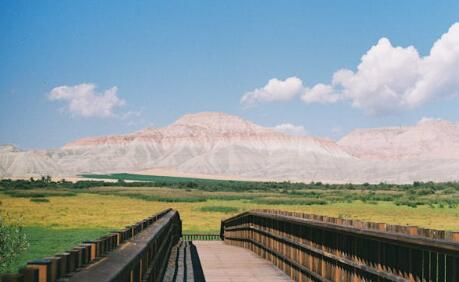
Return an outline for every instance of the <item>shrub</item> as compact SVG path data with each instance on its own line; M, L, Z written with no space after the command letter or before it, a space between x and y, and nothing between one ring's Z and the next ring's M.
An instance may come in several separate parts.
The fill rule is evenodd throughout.
M289 198L283 199L275 199L265 198L261 198L259 199L255 199L251 201L257 204L278 205L324 205L328 203L328 202L324 200L314 199L287 199Z
M255 198L256 198L256 196L244 195L211 195L207 197L207 199L212 200L223 200L227 201L240 200L251 200Z
M207 212L214 212L231 213L235 213L239 211L239 209L235 207L223 206L204 206L200 208L200 211Z
M418 191L417 189L416 194L421 196L426 195L428 195L435 194L435 190L432 188L424 188L419 190Z
M199 197L186 197L188 196L180 197L165 197L154 195L136 194L130 193L128 194L116 194L114 195L123 196L127 196L134 199L138 199L148 201L169 202L167 203L182 202L190 203L197 202L205 202L206 200L205 198Z
M423 205L424 203L420 201L416 201L413 199L409 199L403 198L395 201L395 203L397 206L404 205L410 207L415 208L419 205Z
M206 200L205 198L195 197L158 197L157 201L162 202L166 202L170 203L177 202L184 202L188 203L201 202L205 202Z
M65 197L75 196L77 194L74 192L70 192L52 191L48 191L43 189L39 192L23 190L8 190L4 191L4 193L12 197L23 198L43 198L56 196Z
M28 248L28 243L26 235L23 230L20 219L12 219L9 215L5 213L1 213L0 216L0 273L5 272L9 269L8 268L17 256L23 252Z
M50 202L49 199L45 198L31 198L30 201L32 202L41 203L46 202Z
M456 189L454 188L448 188L444 190L443 193L444 194L454 194L456 193Z

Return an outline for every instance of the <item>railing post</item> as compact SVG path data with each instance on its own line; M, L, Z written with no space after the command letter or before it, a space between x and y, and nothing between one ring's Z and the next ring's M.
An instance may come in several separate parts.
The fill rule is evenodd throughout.
M38 259L40 260L35 260L27 262L27 267L30 268L34 268L38 270L38 278L39 282L51 282L51 261L47 259Z
M28 266L23 268L18 272L21 274L22 274L24 282L39 282L39 268L29 267Z
M221 236L230 244L242 246L270 261L285 272L295 281L306 281L327 279L327 281L373 281L377 280L414 281L459 281L459 232L447 232L436 230L425 230L411 226L395 226L382 223L372 223L355 220L346 220L324 216L266 210L243 213L221 222Z

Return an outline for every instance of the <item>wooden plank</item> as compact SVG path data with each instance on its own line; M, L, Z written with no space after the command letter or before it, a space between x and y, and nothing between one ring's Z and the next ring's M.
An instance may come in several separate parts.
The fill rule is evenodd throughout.
M197 249L206 281L218 281L225 282L225 281L270 282L292 281L290 278L272 264L258 256L252 252L243 248L229 245L219 241L198 241L193 243Z
M148 249L152 248L152 242L156 241L160 241L160 248L155 255L166 252L164 248L168 248L174 234L171 233L174 229L170 226L173 225L172 219L177 217L177 212L174 211L167 214L162 217L127 242L120 248L118 248L96 263L90 265L72 276L68 281L81 281L92 282L117 281L126 274L130 270L130 277L140 277L139 271L142 259L148 254ZM165 266L167 262L167 256L162 257L157 257L156 261L152 261L151 263ZM169 255L169 250L167 250L166 255ZM164 269L160 268L161 272Z
M415 281L454 281L457 276L459 249L457 232L446 232L438 230L422 229L411 226L402 226L363 222L356 220L341 220L323 216L308 215L271 210L266 212L261 211L249 212L222 221L225 241L232 245L244 246L270 261L296 281Z

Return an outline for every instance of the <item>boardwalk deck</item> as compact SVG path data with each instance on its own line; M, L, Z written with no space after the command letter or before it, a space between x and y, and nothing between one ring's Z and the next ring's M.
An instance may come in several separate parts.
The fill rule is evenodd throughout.
M398 226L381 223L371 223L280 211L252 211L243 213L222 221L221 234L186 234L179 240L183 224L177 211L168 209L134 225L74 248L69 251L47 259L31 261L20 273L1 275L0 280L4 282L66 281L125 282L133 281L178 282L215 282L238 281L244 282L257 281L261 282L288 281L303 281L307 280L322 281L459 281L459 232L424 229L411 226ZM257 257L256 253L265 255L267 260ZM220 240L222 237L225 241L199 241L204 240ZM275 266L283 269L290 277Z
M228 245L221 241L195 241L193 242L197 249L203 270L206 282L225 282L229 281L264 282L291 281L289 277L269 262L259 257L252 252L243 248Z

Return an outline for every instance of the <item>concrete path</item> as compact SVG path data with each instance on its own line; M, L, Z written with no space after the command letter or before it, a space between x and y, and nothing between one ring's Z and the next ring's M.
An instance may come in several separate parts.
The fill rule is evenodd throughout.
M255 282L266 282L291 281L291 279L284 273L269 262L259 257L252 252L241 247L231 246L226 244L221 241L193 241L200 259L206 282L234 281Z

